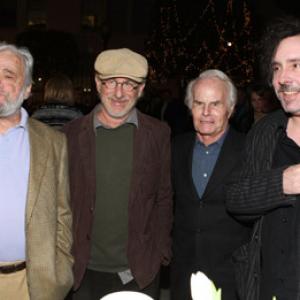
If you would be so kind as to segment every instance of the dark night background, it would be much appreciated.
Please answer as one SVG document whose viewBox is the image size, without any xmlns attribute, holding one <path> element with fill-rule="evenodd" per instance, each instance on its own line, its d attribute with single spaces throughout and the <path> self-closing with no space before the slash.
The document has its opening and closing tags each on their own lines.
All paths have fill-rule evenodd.
<svg viewBox="0 0 300 300">
<path fill-rule="evenodd" d="M 28 47 L 35 59 L 34 70 L 34 83 L 31 97 L 24 103 L 30 113 L 42 104 L 44 85 L 48 78 L 55 73 L 62 72 L 66 74 L 72 79 L 76 92 L 76 101 L 84 113 L 90 111 L 99 100 L 95 92 L 93 64 L 96 56 L 104 49 L 124 47 L 130 48 L 147 56 L 150 66 L 150 70 L 144 97 L 138 102 L 145 112 L 159 118 L 161 117 L 161 102 L 167 103 L 174 99 L 178 102 L 173 114 L 173 123 L 169 123 L 173 133 L 179 127 L 178 132 L 189 127 L 191 123 L 182 100 L 187 81 L 197 76 L 201 70 L 209 68 L 218 68 L 230 75 L 236 85 L 241 89 L 258 80 L 259 76 L 255 49 L 262 31 L 272 18 L 286 14 L 300 17 L 300 1 L 294 0 L 89 0 L 0 0 L 0 41 L 5 41 Z M 162 275 L 163 280 L 168 277 Z M 231 7 L 232 11 L 227 10 Z"/>
<path fill-rule="evenodd" d="M 173 96 L 180 96 L 187 81 L 198 74 L 199 70 L 209 67 L 217 67 L 228 73 L 238 86 L 243 86 L 256 79 L 257 73 L 253 51 L 262 30 L 267 22 L 275 16 L 289 14 L 300 17 L 300 2 L 289 0 L 205 0 L 201 1 L 185 0 L 19 0 L 0 0 L 0 39 L 26 46 L 30 49 L 35 59 L 34 77 L 35 81 L 31 103 L 37 104 L 42 94 L 44 82 L 54 73 L 63 72 L 71 77 L 75 85 L 79 101 L 91 108 L 98 100 L 94 92 L 93 79 L 93 62 L 97 54 L 105 48 L 127 47 L 146 55 L 150 63 L 149 86 L 158 91 L 167 87 L 172 91 Z M 245 19 L 243 8 L 245 4 L 249 12 L 248 25 L 243 27 Z M 225 10 L 230 2 L 234 10 L 231 15 Z M 227 47 L 227 42 L 233 42 L 233 47 Z"/>
</svg>

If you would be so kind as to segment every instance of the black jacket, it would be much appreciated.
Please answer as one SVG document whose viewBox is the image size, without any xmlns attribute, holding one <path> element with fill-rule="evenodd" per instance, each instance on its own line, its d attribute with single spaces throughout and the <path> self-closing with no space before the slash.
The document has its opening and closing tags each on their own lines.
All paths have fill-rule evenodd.
<svg viewBox="0 0 300 300">
<path fill-rule="evenodd" d="M 174 272 L 185 272 L 188 270 L 193 272 L 200 271 L 204 272 L 218 287 L 222 287 L 222 299 L 228 299 L 233 300 L 235 292 L 235 284 L 233 266 L 231 258 L 232 252 L 243 244 L 249 237 L 249 228 L 240 223 L 227 213 L 225 206 L 224 199 L 225 198 L 224 189 L 226 183 L 230 178 L 234 170 L 239 166 L 244 144 L 245 136 L 232 129 L 230 129 L 226 137 L 215 166 L 204 193 L 200 201 L 193 182 L 192 175 L 192 164 L 193 150 L 196 138 L 195 133 L 189 133 L 175 138 L 172 150 L 172 179 L 175 196 L 175 219 L 173 241 L 173 257 Z M 189 299 L 182 295 L 181 300 Z"/>
<path fill-rule="evenodd" d="M 260 121 L 249 133 L 246 143 L 244 162 L 241 172 L 229 186 L 227 192 L 227 209 L 238 217 L 245 220 L 257 220 L 261 216 L 267 216 L 276 210 L 285 208 L 294 205 L 296 196 L 288 196 L 283 194 L 282 185 L 282 178 L 283 172 L 286 167 L 272 168 L 274 153 L 280 136 L 286 129 L 288 117 L 284 112 L 280 110 L 269 115 Z M 293 291 L 289 291 L 285 283 L 291 280 L 286 273 L 286 268 L 282 269 L 272 271 L 277 273 L 278 281 L 271 283 L 273 287 L 274 293 L 279 299 L 297 299 L 297 286 Z M 265 289 L 271 288 L 263 285 L 260 287 L 263 295 Z M 264 241 L 262 238 L 262 243 L 264 247 L 271 247 L 274 245 L 264 245 Z M 283 258 L 279 257 L 273 257 L 274 261 Z M 290 238 L 297 238 L 297 236 L 291 235 Z M 262 231 L 264 233 L 264 222 Z M 265 258 L 262 257 L 262 264 Z M 294 274 L 295 279 L 298 274 Z M 260 273 L 261 269 L 256 271 Z"/>
</svg>

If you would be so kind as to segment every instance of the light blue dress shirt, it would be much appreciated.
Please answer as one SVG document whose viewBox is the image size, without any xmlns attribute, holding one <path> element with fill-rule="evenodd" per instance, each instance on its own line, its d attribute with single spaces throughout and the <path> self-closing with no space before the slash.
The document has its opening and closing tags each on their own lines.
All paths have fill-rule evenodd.
<svg viewBox="0 0 300 300">
<path fill-rule="evenodd" d="M 28 184 L 30 164 L 30 152 L 28 128 L 28 114 L 22 107 L 21 112 L 21 120 L 18 125 L 10 129 L 4 134 L 0 135 L 0 193 L 0 261 L 4 262 L 20 260 L 25 260 L 25 212 L 28 188 Z"/>
</svg>

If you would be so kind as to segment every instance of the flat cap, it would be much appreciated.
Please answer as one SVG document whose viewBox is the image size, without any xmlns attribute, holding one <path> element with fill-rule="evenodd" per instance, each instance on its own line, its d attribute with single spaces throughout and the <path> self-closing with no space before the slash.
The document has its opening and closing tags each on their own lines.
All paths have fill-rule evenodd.
<svg viewBox="0 0 300 300">
<path fill-rule="evenodd" d="M 118 77 L 122 77 L 129 78 L 139 83 L 144 81 L 147 75 L 148 71 L 148 66 L 147 59 L 143 56 L 129 49 L 125 48 L 117 49 L 106 50 L 102 52 L 97 56 L 94 66 L 95 70 L 99 75 L 100 79 L 105 79 Z"/>
</svg>

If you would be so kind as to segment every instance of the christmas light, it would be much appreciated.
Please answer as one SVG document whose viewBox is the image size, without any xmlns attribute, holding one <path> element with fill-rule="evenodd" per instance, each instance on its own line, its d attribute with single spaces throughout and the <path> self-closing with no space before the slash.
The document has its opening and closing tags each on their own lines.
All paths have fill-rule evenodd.
<svg viewBox="0 0 300 300">
<path fill-rule="evenodd" d="M 176 0 L 165 0 L 160 7 L 160 19 L 146 43 L 146 55 L 151 66 L 150 79 L 157 82 L 165 81 L 168 78 L 180 78 L 181 81 L 185 82 L 197 76 L 199 72 L 209 68 L 215 68 L 220 69 L 232 77 L 238 86 L 242 86 L 252 81 L 253 77 L 254 51 L 253 46 L 252 23 L 251 14 L 246 1 L 234 0 L 227 1 L 227 4 L 223 4 L 216 0 L 208 0 L 198 17 L 188 26 L 179 17 Z"/>
</svg>

